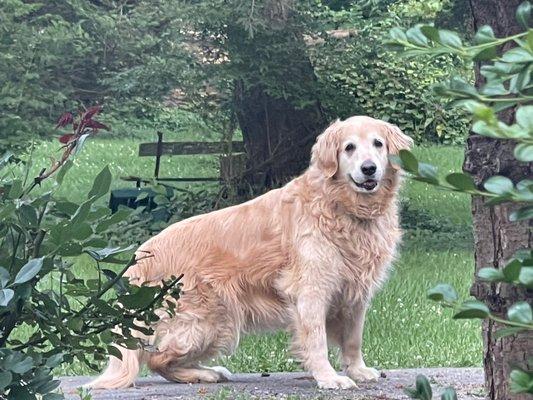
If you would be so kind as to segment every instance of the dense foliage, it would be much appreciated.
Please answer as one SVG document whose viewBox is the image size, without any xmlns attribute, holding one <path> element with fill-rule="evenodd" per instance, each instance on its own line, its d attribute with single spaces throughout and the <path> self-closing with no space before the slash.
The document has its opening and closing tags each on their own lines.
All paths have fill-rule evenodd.
<svg viewBox="0 0 533 400">
<path fill-rule="evenodd" d="M 149 325 L 158 318 L 152 311 L 169 295 L 177 296 L 177 278 L 157 286 L 130 286 L 122 276 L 136 261 L 121 258 L 120 254 L 131 251 L 132 247 L 110 247 L 108 237 L 118 223 L 126 219 L 133 211 L 122 209 L 112 215 L 107 207 L 99 205 L 98 200 L 107 194 L 111 183 L 111 175 L 107 166 L 96 176 L 83 201 L 75 202 L 56 194 L 67 172 L 76 173 L 72 159 L 82 148 L 87 138 L 93 135 L 102 124 L 92 118 L 99 112 L 99 107 L 93 107 L 76 117 L 67 113 L 59 119 L 58 126 L 73 126 L 73 132 L 63 135 L 64 148 L 62 157 L 48 168 L 44 168 L 35 179 L 28 179 L 29 162 L 25 167 L 10 153 L 5 154 L 0 160 L 0 398 L 17 400 L 34 399 L 58 399 L 63 397 L 54 392 L 60 381 L 53 380 L 52 369 L 64 362 L 69 363 L 76 359 L 94 368 L 94 361 L 103 360 L 108 353 L 121 356 L 111 342 L 134 349 L 143 344 L 133 337 L 135 331 L 150 333 Z M 76 257 L 86 255 L 94 261 L 94 271 L 77 271 L 72 268 Z M 21 336 L 20 327 L 30 334 Z M 111 331 L 118 324 L 120 329 Z"/>
<path fill-rule="evenodd" d="M 310 52 L 315 66 L 315 70 L 324 86 L 323 104 L 335 115 L 345 117 L 355 114 L 371 115 L 383 119 L 392 121 L 415 138 L 418 142 L 426 140 L 447 143 L 456 143 L 462 141 L 467 130 L 467 121 L 464 113 L 449 109 L 430 91 L 433 85 L 446 79 L 454 72 L 468 75 L 468 64 L 455 57 L 442 56 L 435 59 L 423 58 L 407 60 L 388 50 L 383 44 L 383 39 L 392 27 L 400 25 L 406 26 L 413 21 L 433 21 L 439 14 L 446 2 L 440 1 L 422 2 L 411 1 L 403 3 L 397 3 L 389 7 L 388 11 L 365 17 L 364 8 L 355 5 L 346 10 L 336 11 L 325 9 L 319 14 L 330 26 L 350 31 L 350 38 L 346 40 L 326 36 L 323 44 L 311 47 Z"/>
<path fill-rule="evenodd" d="M 464 44 L 455 32 L 438 29 L 430 25 L 421 25 L 405 30 L 398 28 L 391 29 L 391 46 L 401 51 L 407 56 L 454 54 L 470 60 L 488 62 L 480 68 L 486 81 L 479 90 L 458 76 L 435 88 L 437 95 L 452 100 L 471 114 L 474 122 L 471 130 L 477 134 L 501 140 L 511 140 L 515 141 L 514 156 L 520 162 L 533 163 L 533 84 L 531 80 L 533 63 L 533 37 L 532 8 L 529 1 L 524 1 L 516 11 L 516 18 L 524 31 L 510 37 L 496 38 L 491 26 L 482 26 L 476 33 L 471 44 Z M 457 192 L 486 197 L 490 206 L 506 202 L 516 202 L 521 206 L 509 215 L 509 221 L 525 221 L 533 219 L 533 182 L 528 176 L 516 184 L 505 176 L 492 176 L 483 183 L 483 188 L 479 188 L 469 174 L 456 172 L 449 174 L 443 179 L 439 177 L 434 166 L 419 162 L 410 151 L 402 151 L 397 161 L 414 179 Z M 506 315 L 497 315 L 485 304 L 477 300 L 460 301 L 454 288 L 447 284 L 440 284 L 429 291 L 429 298 L 455 309 L 454 319 L 473 318 L 490 319 L 504 325 L 495 335 L 502 337 L 533 330 L 533 310 L 529 301 L 518 301 L 508 308 Z M 478 271 L 479 278 L 488 282 L 516 286 L 533 291 L 533 250 L 528 248 L 520 251 L 500 269 L 491 267 L 483 268 Z M 533 372 L 514 368 L 510 376 L 512 392 L 533 394 Z M 515 106 L 514 123 L 507 124 L 498 118 L 498 112 Z M 431 398 L 427 383 L 420 379 L 420 389 L 412 393 L 421 399 Z M 517 46 L 504 48 L 503 54 L 498 54 L 503 45 L 513 41 Z"/>
<path fill-rule="evenodd" d="M 198 2 L 174 0 L 155 4 L 146 0 L 131 2 L 56 0 L 38 3 L 22 0 L 6 0 L 0 9 L 0 82 L 0 147 L 17 146 L 33 134 L 50 134 L 50 118 L 81 103 L 105 102 L 121 120 L 127 119 L 129 127 L 117 132 L 125 133 L 142 120 L 159 121 L 163 102 L 168 101 L 203 118 L 212 130 L 223 136 L 234 129 L 232 119 L 236 81 L 244 86 L 259 84 L 269 94 L 287 99 L 299 107 L 318 100 L 330 118 L 363 113 L 394 121 L 416 138 L 454 143 L 464 133 L 464 118 L 443 108 L 428 90 L 431 85 L 464 66 L 457 58 L 442 56 L 436 62 L 428 59 L 407 62 L 382 47 L 380 39 L 391 26 L 422 18 L 426 21 L 435 19 L 448 0 L 434 0 L 429 3 L 417 0 L 356 2 L 226 1 L 213 0 Z M 315 79 L 308 79 L 300 59 L 310 59 Z M 182 113 L 183 125 L 198 126 L 197 122 Z M 333 32 L 340 31 L 356 32 L 340 39 Z"/>
<path fill-rule="evenodd" d="M 113 99 L 114 109 L 125 110 L 129 116 L 141 116 L 144 110 L 151 108 L 153 101 L 159 101 L 162 93 L 167 93 L 175 86 L 178 79 L 187 69 L 187 57 L 180 46 L 179 9 L 174 1 L 160 2 L 156 8 L 150 1 L 123 2 L 67 0 L 53 0 L 42 2 L 19 0 L 5 0 L 0 8 L 0 82 L 0 148 L 21 144 L 28 137 L 35 134 L 49 134 L 52 127 L 49 122 L 62 111 L 77 109 L 78 103 L 89 104 Z"/>
</svg>

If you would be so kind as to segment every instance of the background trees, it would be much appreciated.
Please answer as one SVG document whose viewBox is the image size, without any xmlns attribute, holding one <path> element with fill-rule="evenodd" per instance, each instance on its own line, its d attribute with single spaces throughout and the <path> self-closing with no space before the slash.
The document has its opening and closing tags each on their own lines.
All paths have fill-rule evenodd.
<svg viewBox="0 0 533 400">
<path fill-rule="evenodd" d="M 0 13 L 4 28 L 0 33 L 0 80 L 5 83 L 1 90 L 0 147 L 13 146 L 33 134 L 49 135 L 51 118 L 78 103 L 104 102 L 113 111 L 109 118 L 128 119 L 123 131 L 130 131 L 133 126 L 157 120 L 164 103 L 169 101 L 202 118 L 214 134 L 224 138 L 242 134 L 247 146 L 251 182 L 260 186 L 279 184 L 305 167 L 313 137 L 333 118 L 356 114 L 368 114 L 392 120 L 418 139 L 454 143 L 464 133 L 464 118 L 443 108 L 427 88 L 454 70 L 465 68 L 459 60 L 444 56 L 435 61 L 419 60 L 406 63 L 384 49 L 380 39 L 391 26 L 417 20 L 432 20 L 447 13 L 445 0 L 422 1 L 296 2 L 288 0 L 253 1 L 249 2 L 212 0 L 196 2 L 174 0 L 156 4 L 142 0 L 127 2 L 67 0 L 36 3 L 20 0 L 9 0 L 3 3 Z"/>
</svg>

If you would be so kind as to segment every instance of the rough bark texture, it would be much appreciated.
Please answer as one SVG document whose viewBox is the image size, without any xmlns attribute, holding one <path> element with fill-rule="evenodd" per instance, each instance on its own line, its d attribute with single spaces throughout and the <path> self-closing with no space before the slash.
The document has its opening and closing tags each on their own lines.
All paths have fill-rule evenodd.
<svg viewBox="0 0 533 400">
<path fill-rule="evenodd" d="M 228 36 L 232 44 L 229 49 L 238 47 L 237 59 L 244 74 L 242 79 L 236 81 L 234 91 L 234 108 L 243 136 L 249 161 L 248 168 L 251 172 L 244 179 L 254 187 L 262 189 L 279 186 L 299 174 L 308 166 L 311 147 L 316 137 L 325 126 L 327 122 L 318 99 L 316 79 L 313 67 L 308 57 L 302 30 L 297 16 L 292 10 L 297 8 L 293 0 L 266 0 L 263 12 L 269 27 L 268 34 L 261 33 L 252 41 L 243 39 L 244 32 L 232 30 Z"/>
<path fill-rule="evenodd" d="M 326 122 L 318 102 L 314 105 L 299 110 L 287 100 L 268 95 L 260 85 L 247 89 L 238 84 L 236 91 L 236 104 L 237 116 L 242 133 L 249 159 L 249 167 L 253 171 L 246 178 L 254 187 L 269 188 L 274 187 L 284 183 L 300 173 L 308 166 L 311 147 L 316 137 L 324 127 Z M 315 79 L 309 63 L 309 79 Z M 309 60 L 301 60 L 305 63 Z"/>
<path fill-rule="evenodd" d="M 484 199 L 477 197 L 472 200 L 475 241 L 475 255 L 476 271 L 483 267 L 492 266 L 501 269 L 517 250 L 532 247 L 532 238 L 531 227 L 527 222 L 519 223 L 510 223 L 507 216 L 517 205 L 506 204 L 494 207 L 486 207 Z M 484 365 L 487 394 L 489 399 L 507 399 L 520 400 L 531 399 L 531 395 L 511 395 L 509 388 L 509 376 L 513 367 L 517 366 L 526 369 L 533 369 L 529 358 L 533 356 L 533 334 L 525 333 L 497 340 L 494 333 L 502 327 L 491 321 L 484 321 L 482 329 L 484 344 Z M 464 170 L 472 174 L 478 185 L 492 175 L 502 175 L 510 178 L 515 182 L 533 176 L 533 169 L 531 164 L 517 162 L 513 156 L 514 143 L 508 141 L 496 140 L 472 134 L 468 140 Z M 475 29 L 485 25 L 492 26 L 497 37 L 511 35 L 520 30 L 514 17 L 516 8 L 523 0 L 470 0 Z M 476 280 L 471 291 L 476 298 L 486 303 L 495 313 L 504 315 L 511 304 L 521 300 L 532 301 L 533 293 L 524 289 L 520 289 L 504 284 L 489 284 Z M 509 110 L 500 115 L 502 119 L 508 122 L 514 118 L 514 110 Z M 484 82 L 477 65 L 476 71 L 476 87 Z"/>
</svg>

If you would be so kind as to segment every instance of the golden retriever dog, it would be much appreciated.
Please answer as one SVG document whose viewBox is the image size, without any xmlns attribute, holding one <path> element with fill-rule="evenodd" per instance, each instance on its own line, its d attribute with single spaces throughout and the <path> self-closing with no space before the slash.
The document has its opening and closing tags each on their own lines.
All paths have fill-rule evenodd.
<svg viewBox="0 0 533 400">
<path fill-rule="evenodd" d="M 220 354 L 229 354 L 235 351 L 242 333 L 283 329 L 291 331 L 293 350 L 306 370 L 310 372 L 320 388 L 347 389 L 356 387 L 355 381 L 377 380 L 379 373 L 365 365 L 361 351 L 365 312 L 371 299 L 386 277 L 401 237 L 397 201 L 400 178 L 398 169 L 389 162 L 388 155 L 410 147 L 413 141 L 392 124 L 364 116 L 354 116 L 343 121 L 337 120 L 319 136 L 313 147 L 310 167 L 301 175 L 282 187 L 242 204 L 191 218 L 172 225 L 142 245 L 136 254 L 140 260 L 126 273 L 133 284 L 159 284 L 163 279 L 184 274 L 182 291 L 174 317 L 162 311 L 152 337 L 143 337 L 153 350 L 120 348 L 123 360 L 113 357 L 104 373 L 87 386 L 95 388 L 118 388 L 132 385 L 142 364 L 169 380 L 179 382 L 218 382 L 227 379 L 229 372 L 221 367 L 208 368 L 200 364 Z M 338 374 L 328 360 L 328 342 L 340 346 L 345 375 Z M 153 257 L 140 259 L 148 251 Z"/>
</svg>

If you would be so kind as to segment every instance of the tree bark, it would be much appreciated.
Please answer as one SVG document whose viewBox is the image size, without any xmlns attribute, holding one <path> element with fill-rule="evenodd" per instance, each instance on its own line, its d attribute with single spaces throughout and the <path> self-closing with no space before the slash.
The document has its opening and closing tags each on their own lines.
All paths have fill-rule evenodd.
<svg viewBox="0 0 533 400">
<path fill-rule="evenodd" d="M 481 268 L 491 266 L 497 268 L 503 268 L 508 260 L 519 250 L 532 247 L 533 236 L 529 222 L 511 223 L 508 218 L 509 213 L 518 207 L 512 203 L 491 207 L 486 206 L 483 197 L 473 197 L 472 208 L 475 243 L 475 265 L 476 273 Z M 502 327 L 492 321 L 484 321 L 482 325 L 482 333 L 484 344 L 484 360 L 485 380 L 488 399 L 503 399 L 524 400 L 531 395 L 514 395 L 510 393 L 509 376 L 514 366 L 527 370 L 533 369 L 531 357 L 533 348 L 533 335 L 529 332 L 496 340 L 495 333 Z M 493 175 L 504 175 L 515 182 L 533 176 L 533 165 L 516 161 L 513 155 L 514 142 L 498 140 L 471 134 L 467 142 L 466 156 L 463 168 L 473 176 L 478 185 Z M 475 30 L 484 25 L 491 25 L 497 37 L 512 35 L 521 31 L 515 19 L 515 10 L 523 0 L 470 0 Z M 532 302 L 533 295 L 532 291 L 504 284 L 490 284 L 476 279 L 470 292 L 479 300 L 485 302 L 495 314 L 505 315 L 509 306 L 518 301 Z M 509 123 L 514 119 L 514 110 L 507 110 L 500 114 L 500 118 Z M 485 80 L 480 74 L 480 64 L 475 68 L 476 86 L 481 86 Z"/>
<path fill-rule="evenodd" d="M 318 101 L 313 105 L 302 109 L 298 109 L 286 99 L 273 97 L 268 94 L 261 85 L 246 89 L 238 82 L 236 86 L 236 113 L 243 136 L 249 161 L 248 168 L 251 172 L 244 178 L 255 187 L 264 188 L 270 188 L 278 186 L 286 182 L 303 171 L 309 165 L 310 150 L 315 138 L 325 126 L 326 122 Z M 309 70 L 310 78 L 315 78 Z"/>
<path fill-rule="evenodd" d="M 255 33 L 252 40 L 241 28 L 231 27 L 228 32 L 229 56 L 242 75 L 234 84 L 234 110 L 242 132 L 249 161 L 248 168 L 251 172 L 244 179 L 254 187 L 267 188 L 279 186 L 302 172 L 308 165 L 310 157 L 310 150 L 315 138 L 325 126 L 327 121 L 318 99 L 317 81 L 312 64 L 306 52 L 306 45 L 303 38 L 302 17 L 295 11 L 296 7 L 294 0 L 267 0 L 264 4 L 264 8 L 259 12 L 270 28 Z M 237 49 L 234 56 L 231 49 Z"/>
</svg>

